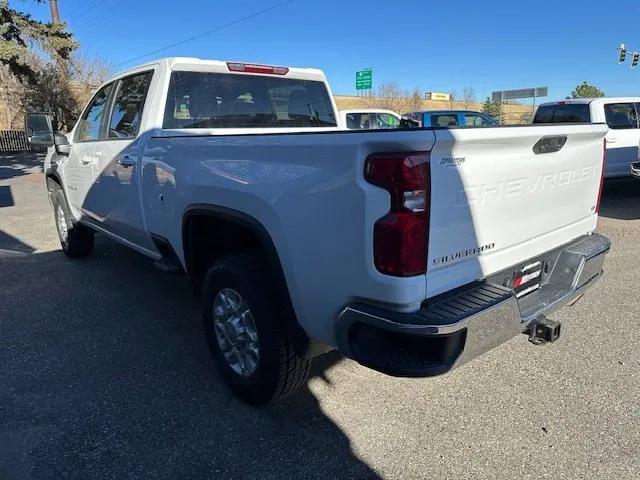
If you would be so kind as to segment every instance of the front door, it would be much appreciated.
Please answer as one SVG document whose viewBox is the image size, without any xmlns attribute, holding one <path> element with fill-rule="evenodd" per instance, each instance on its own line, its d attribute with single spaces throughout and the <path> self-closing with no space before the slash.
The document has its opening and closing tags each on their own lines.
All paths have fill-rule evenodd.
<svg viewBox="0 0 640 480">
<path fill-rule="evenodd" d="M 634 103 L 629 102 L 627 103 L 613 103 L 604 105 L 605 115 L 609 130 L 606 136 L 607 144 L 607 148 L 605 176 L 609 178 L 613 177 L 630 176 L 630 163 L 637 161 L 640 132 L 638 128 L 638 117 Z"/>
<path fill-rule="evenodd" d="M 155 250 L 151 240 L 146 231 L 140 199 L 140 177 L 141 173 L 140 158 L 140 137 L 144 132 L 140 131 L 145 103 L 153 76 L 153 71 L 145 71 L 121 79 L 116 83 L 114 96 L 104 137 L 96 143 L 94 154 L 96 161 L 97 169 L 94 187 L 95 199 L 92 203 L 94 212 L 100 219 L 102 228 L 143 250 Z"/>
<path fill-rule="evenodd" d="M 104 118 L 110 95 L 112 84 L 109 84 L 99 90 L 95 95 L 83 113 L 75 129 L 68 158 L 61 163 L 64 174 L 67 198 L 76 217 L 92 218 L 91 192 L 94 186 L 96 163 L 94 152 L 96 144 L 100 137 Z"/>
</svg>

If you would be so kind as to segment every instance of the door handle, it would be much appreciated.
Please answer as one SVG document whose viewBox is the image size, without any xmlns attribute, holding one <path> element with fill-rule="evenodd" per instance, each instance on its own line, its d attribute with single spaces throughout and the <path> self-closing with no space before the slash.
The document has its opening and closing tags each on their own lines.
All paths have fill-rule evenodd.
<svg viewBox="0 0 640 480">
<path fill-rule="evenodd" d="M 136 161 L 135 160 L 131 155 L 125 154 L 118 159 L 117 163 L 122 166 L 126 168 L 130 167 L 135 166 Z"/>
<path fill-rule="evenodd" d="M 608 143 L 616 143 L 617 141 L 617 137 L 608 137 L 608 138 L 606 137 L 607 144 Z"/>
<path fill-rule="evenodd" d="M 83 165 L 87 165 L 92 163 L 92 157 L 87 155 L 82 155 L 84 156 L 81 156 L 80 160 Z"/>
</svg>

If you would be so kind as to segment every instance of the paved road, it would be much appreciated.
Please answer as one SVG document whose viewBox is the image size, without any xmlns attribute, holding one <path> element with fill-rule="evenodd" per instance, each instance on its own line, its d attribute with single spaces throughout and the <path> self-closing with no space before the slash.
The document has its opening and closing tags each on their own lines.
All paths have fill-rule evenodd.
<svg viewBox="0 0 640 480">
<path fill-rule="evenodd" d="M 100 237 L 93 256 L 83 261 L 68 261 L 60 252 L 37 158 L 4 156 L 0 164 L 0 479 L 121 479 L 125 478 L 292 479 L 640 479 L 640 305 L 638 301 L 640 238 L 640 183 L 620 182 L 607 184 L 599 230 L 613 241 L 605 278 L 586 298 L 555 316 L 563 322 L 563 338 L 553 346 L 534 347 L 521 336 L 447 376 L 421 380 L 395 379 L 373 372 L 334 355 L 319 365 L 305 392 L 274 407 L 253 410 L 230 396 L 211 362 L 199 324 L 198 308 L 185 279 L 155 273 L 149 261 Z"/>
</svg>

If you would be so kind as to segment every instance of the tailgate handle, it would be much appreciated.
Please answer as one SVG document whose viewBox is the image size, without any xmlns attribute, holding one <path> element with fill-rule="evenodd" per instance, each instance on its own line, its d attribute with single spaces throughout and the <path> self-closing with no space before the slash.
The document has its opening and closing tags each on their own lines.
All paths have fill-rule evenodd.
<svg viewBox="0 0 640 480">
<path fill-rule="evenodd" d="M 560 151 L 565 145 L 567 140 L 567 136 L 546 136 L 539 139 L 533 147 L 533 153 L 538 154 L 552 153 Z"/>
</svg>

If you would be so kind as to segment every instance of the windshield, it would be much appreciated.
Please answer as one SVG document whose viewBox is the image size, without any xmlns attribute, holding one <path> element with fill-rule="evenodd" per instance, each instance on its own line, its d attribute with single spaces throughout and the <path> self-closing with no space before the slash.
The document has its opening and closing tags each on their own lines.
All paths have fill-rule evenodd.
<svg viewBox="0 0 640 480">
<path fill-rule="evenodd" d="M 296 127 L 331 127 L 336 125 L 332 102 L 323 82 L 265 76 L 178 71 L 172 73 L 165 111 L 163 128 L 239 128 Z"/>
</svg>

